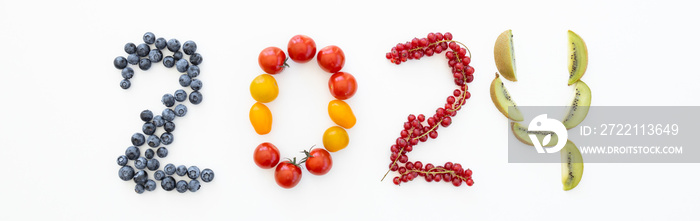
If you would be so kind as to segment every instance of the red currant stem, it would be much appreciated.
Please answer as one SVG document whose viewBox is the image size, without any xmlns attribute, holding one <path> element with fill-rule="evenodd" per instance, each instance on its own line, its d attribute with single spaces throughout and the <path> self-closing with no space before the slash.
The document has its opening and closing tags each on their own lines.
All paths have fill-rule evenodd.
<svg viewBox="0 0 700 221">
<path fill-rule="evenodd" d="M 391 170 L 391 167 L 393 167 L 399 159 L 400 156 L 402 156 L 401 152 L 402 153 L 404 149 L 403 146 L 399 151 L 397 157 L 390 166 L 390 169 L 388 170 L 380 181 L 380 182 L 383 181 L 388 174 Z M 409 136 L 410 138 L 410 135 Z"/>
<path fill-rule="evenodd" d="M 459 175 L 454 171 L 453 170 L 449 170 L 442 168 L 433 168 L 428 171 L 417 170 L 413 169 L 412 170 L 408 170 L 404 173 L 400 174 L 401 175 L 405 175 L 409 174 L 413 172 L 422 173 L 427 175 L 446 174 L 450 174 L 455 177 L 459 178 L 465 181 L 468 179 Z M 436 171 L 439 170 L 441 171 Z"/>
<path fill-rule="evenodd" d="M 422 50 L 426 47 L 434 46 L 435 45 L 439 44 L 443 42 L 454 42 L 461 45 L 466 49 L 469 54 L 470 59 L 472 56 L 470 51 L 468 47 L 464 44 L 458 41 L 454 40 L 441 40 L 443 41 L 438 41 L 431 43 L 424 47 L 418 47 L 411 49 L 408 50 L 408 52 L 412 52 L 418 50 Z"/>
</svg>

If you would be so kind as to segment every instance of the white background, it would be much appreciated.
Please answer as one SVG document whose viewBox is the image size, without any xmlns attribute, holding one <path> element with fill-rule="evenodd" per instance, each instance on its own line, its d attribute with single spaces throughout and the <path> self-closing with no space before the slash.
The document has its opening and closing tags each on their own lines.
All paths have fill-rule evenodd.
<svg viewBox="0 0 700 221">
<path fill-rule="evenodd" d="M 366 220 L 426 219 L 567 220 L 572 219 L 673 220 L 692 219 L 700 203 L 698 164 L 586 164 L 583 179 L 574 191 L 561 191 L 560 164 L 507 164 L 507 120 L 493 106 L 487 91 L 496 69 L 492 54 L 494 40 L 504 30 L 513 29 L 519 81 L 505 83 L 519 105 L 567 105 L 573 89 L 566 86 L 567 29 L 580 33 L 589 47 L 589 67 L 584 79 L 593 91 L 592 105 L 700 105 L 694 95 L 700 78 L 697 71 L 698 53 L 697 5 L 687 1 L 471 1 L 414 1 L 349 3 L 352 1 L 215 3 L 195 1 L 166 1 L 155 3 L 140 1 L 0 1 L 0 69 L 3 91 L 0 113 L 0 153 L 4 176 L 0 186 L 0 220 L 144 220 L 225 219 Z M 137 69 L 130 90 L 119 89 L 120 73 L 111 63 L 116 56 L 126 56 L 122 48 L 126 42 L 139 43 L 147 30 L 161 37 L 196 41 L 205 60 L 201 64 L 204 100 L 199 106 L 189 104 L 187 117 L 176 120 L 175 142 L 169 146 L 170 155 L 160 162 L 190 165 L 215 169 L 216 179 L 203 185 L 199 192 L 183 194 L 161 190 L 135 195 L 133 182 L 122 182 L 117 175 L 116 159 L 130 145 L 129 137 L 142 127 L 138 115 L 142 109 L 162 110 L 161 96 L 179 89 L 177 71 L 155 64 L 147 73 Z M 346 149 L 333 154 L 334 168 L 325 176 L 314 176 L 305 171 L 299 186 L 289 190 L 276 186 L 272 170 L 261 170 L 253 163 L 252 152 L 257 144 L 268 140 L 280 147 L 283 157 L 302 156 L 296 152 L 320 144 L 323 131 L 333 124 L 327 116 L 326 105 L 331 98 L 326 83 L 329 75 L 321 71 L 314 62 L 295 64 L 277 76 L 281 95 L 269 105 L 274 114 L 273 132 L 264 136 L 257 135 L 248 121 L 248 110 L 254 102 L 248 91 L 249 82 L 261 72 L 256 60 L 259 51 L 268 46 L 286 47 L 288 39 L 297 33 L 313 37 L 319 48 L 332 44 L 342 47 L 347 58 L 343 70 L 353 74 L 360 84 L 357 94 L 348 101 L 359 121 L 349 132 L 352 141 Z M 440 129 L 438 139 L 418 145 L 409 159 L 441 164 L 447 161 L 459 162 L 474 171 L 475 186 L 456 188 L 447 183 L 429 183 L 419 180 L 396 187 L 389 178 L 380 183 L 389 163 L 389 146 L 397 137 L 407 114 L 432 113 L 455 88 L 443 55 L 394 66 L 383 57 L 393 45 L 434 32 L 449 32 L 470 47 L 476 79 L 469 86 L 472 97 L 448 128 Z"/>
</svg>

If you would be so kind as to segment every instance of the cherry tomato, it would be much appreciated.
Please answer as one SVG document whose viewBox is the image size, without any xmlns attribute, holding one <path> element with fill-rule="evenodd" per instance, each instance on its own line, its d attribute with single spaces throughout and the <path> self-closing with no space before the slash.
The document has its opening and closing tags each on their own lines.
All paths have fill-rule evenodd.
<svg viewBox="0 0 700 221">
<path fill-rule="evenodd" d="M 256 102 L 251 108 L 249 113 L 249 117 L 250 121 L 256 132 L 261 135 L 267 134 L 271 131 L 272 121 L 272 114 L 270 110 L 266 105 L 259 102 Z"/>
<path fill-rule="evenodd" d="M 333 164 L 331 156 L 329 152 L 324 149 L 320 148 L 313 148 L 310 152 L 306 152 L 307 156 L 305 163 L 306 168 L 311 174 L 318 175 L 323 175 L 329 172 Z"/>
<path fill-rule="evenodd" d="M 301 178 L 302 174 L 301 168 L 292 161 L 286 161 L 278 164 L 275 170 L 274 177 L 275 175 L 275 180 L 279 186 L 287 189 L 292 188 L 298 184 Z"/>
<path fill-rule="evenodd" d="M 300 63 L 305 63 L 311 60 L 315 56 L 316 52 L 316 45 L 313 39 L 307 36 L 303 35 L 296 35 L 290 39 L 288 45 L 288 49 L 289 57 L 294 61 Z"/>
<path fill-rule="evenodd" d="M 250 85 L 250 92 L 252 97 L 257 101 L 263 103 L 267 103 L 275 100 L 279 93 L 278 85 L 275 79 L 272 75 L 266 74 L 261 74 L 252 81 Z"/>
<path fill-rule="evenodd" d="M 352 128 L 356 123 L 356 118 L 349 105 L 345 102 L 341 100 L 331 100 L 328 105 L 328 112 L 331 119 L 334 122 L 338 125 L 347 129 Z"/>
<path fill-rule="evenodd" d="M 269 47 L 262 50 L 259 55 L 258 59 L 259 65 L 266 73 L 271 74 L 276 74 L 281 72 L 284 68 L 290 66 L 286 62 L 286 56 L 284 52 L 280 48 L 274 47 Z"/>
<path fill-rule="evenodd" d="M 260 168 L 265 169 L 269 169 L 275 167 L 278 163 L 280 159 L 280 154 L 278 149 L 272 144 L 268 142 L 260 143 L 255 149 L 254 154 L 254 161 Z"/>
<path fill-rule="evenodd" d="M 342 50 L 338 47 L 334 45 L 330 45 L 332 46 L 327 46 L 323 48 L 318 52 L 317 59 L 319 66 L 325 71 L 331 73 L 335 73 L 341 70 L 344 65 L 345 61 L 345 56 Z"/>
<path fill-rule="evenodd" d="M 332 95 L 336 98 L 340 100 L 344 100 L 352 97 L 355 93 L 357 89 L 357 84 L 356 80 L 353 75 L 345 72 L 337 72 L 331 76 L 328 83 L 329 89 Z"/>
<path fill-rule="evenodd" d="M 323 144 L 325 149 L 331 152 L 335 152 L 343 149 L 348 146 L 349 142 L 349 138 L 348 134 L 342 127 L 336 126 L 332 126 L 325 131 L 323 135 Z"/>
</svg>

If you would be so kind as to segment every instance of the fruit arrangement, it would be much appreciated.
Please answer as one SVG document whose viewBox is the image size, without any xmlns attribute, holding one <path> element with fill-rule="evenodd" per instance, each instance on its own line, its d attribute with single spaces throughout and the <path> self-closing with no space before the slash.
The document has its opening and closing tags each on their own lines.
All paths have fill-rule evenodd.
<svg viewBox="0 0 700 221">
<path fill-rule="evenodd" d="M 176 104 L 176 102 L 185 102 L 188 98 L 186 90 L 188 87 L 192 90 L 189 95 L 189 102 L 196 105 L 202 102 L 202 95 L 200 91 L 203 83 L 197 78 L 200 73 L 199 65 L 202 61 L 202 56 L 196 52 L 197 46 L 194 41 L 186 41 L 182 46 L 177 39 L 156 38 L 152 32 L 146 32 L 143 37 L 144 43 L 137 45 L 128 42 L 124 47 L 125 52 L 130 55 L 126 58 L 119 56 L 114 59 L 114 66 L 121 71 L 123 79 L 120 83 L 120 88 L 127 89 L 131 86 L 131 80 L 134 75 L 134 71 L 128 64 L 137 65 L 144 71 L 150 69 L 152 63 L 162 62 L 165 67 L 169 68 L 176 67 L 178 72 L 183 73 L 179 78 L 179 84 L 185 89 L 178 89 L 172 94 L 163 95 L 161 101 L 166 107 L 160 115 L 154 115 L 151 110 L 145 110 L 140 113 L 140 119 L 144 122 L 141 132 L 134 133 L 131 138 L 131 145 L 126 149 L 125 154 L 117 157 L 117 163 L 120 167 L 118 174 L 120 179 L 124 181 L 132 180 L 136 183 L 134 191 L 140 194 L 146 191 L 152 191 L 156 189 L 156 181 L 160 181 L 163 189 L 167 191 L 176 190 L 181 193 L 188 191 L 195 192 L 200 189 L 201 185 L 198 179 L 210 183 L 214 177 L 214 172 L 208 168 L 201 170 L 196 166 L 187 167 L 183 165 L 177 167 L 173 164 L 166 164 L 161 171 L 159 161 L 156 156 L 162 160 L 169 154 L 166 146 L 174 142 L 175 119 L 186 115 L 188 111 L 184 103 Z M 176 173 L 180 176 L 185 176 L 189 179 L 176 181 L 172 175 Z M 162 50 L 166 48 L 174 54 L 163 57 Z M 153 179 L 150 179 L 147 170 L 153 172 Z M 145 151 L 141 151 L 140 146 L 148 145 Z M 163 131 L 160 136 L 156 135 L 160 127 Z M 189 62 L 184 57 L 183 53 L 189 56 Z"/>
<path fill-rule="evenodd" d="M 296 157 L 280 162 L 280 152 L 276 146 L 268 142 L 261 143 L 254 149 L 254 161 L 261 169 L 268 169 L 275 168 L 274 176 L 278 185 L 284 188 L 292 188 L 298 184 L 301 179 L 302 173 L 300 165 L 304 164 L 307 170 L 314 175 L 323 175 L 329 172 L 333 164 L 330 152 L 335 152 L 346 148 L 349 143 L 349 137 L 346 129 L 350 129 L 356 124 L 356 118 L 350 106 L 344 101 L 352 97 L 357 89 L 357 82 L 353 75 L 341 71 L 345 62 L 345 56 L 342 50 L 337 46 L 333 45 L 322 48 L 316 54 L 316 45 L 314 40 L 304 35 L 295 35 L 288 43 L 287 52 L 292 60 L 299 63 L 305 63 L 311 60 L 316 56 L 318 63 L 322 70 L 331 74 L 328 84 L 330 94 L 337 99 L 329 102 L 328 107 L 328 113 L 332 121 L 339 126 L 330 126 L 323 134 L 323 148 L 313 148 L 303 151 L 304 156 L 298 163 Z M 285 68 L 289 67 L 287 57 L 283 50 L 277 47 L 267 47 L 261 51 L 258 57 L 258 64 L 265 73 L 254 78 L 250 86 L 250 94 L 256 102 L 250 109 L 249 118 L 254 130 L 260 135 L 268 134 L 272 128 L 272 111 L 264 104 L 275 100 L 278 95 L 279 90 L 277 82 L 273 75 L 281 73 Z"/>
<path fill-rule="evenodd" d="M 468 186 L 473 186 L 472 170 L 463 168 L 462 164 L 449 162 L 436 166 L 431 163 L 424 164 L 420 161 L 409 161 L 407 154 L 418 144 L 438 137 L 438 128 L 451 126 L 452 119 L 471 96 L 467 84 L 474 80 L 474 68 L 470 66 L 471 54 L 465 45 L 455 40 L 450 32 L 442 33 L 430 33 L 424 38 L 415 38 L 405 43 L 399 43 L 386 54 L 386 59 L 393 63 L 398 65 L 409 60 L 419 60 L 425 56 L 429 57 L 444 52 L 456 84 L 458 88 L 454 90 L 452 95 L 448 96 L 444 107 L 438 107 L 434 115 L 427 117 L 422 114 L 416 115 L 410 114 L 404 124 L 399 136 L 390 148 L 391 151 L 389 169 L 382 179 L 383 180 L 391 170 L 399 174 L 393 178 L 393 183 L 397 185 L 411 181 L 421 176 L 428 182 L 438 182 L 442 181 L 450 183 L 456 186 L 461 186 L 463 182 Z"/>
<path fill-rule="evenodd" d="M 574 128 L 584 120 L 588 112 L 591 100 L 591 89 L 580 78 L 584 75 L 588 64 L 587 48 L 585 43 L 579 35 L 570 30 L 568 32 L 569 52 L 569 60 L 568 64 L 569 74 L 568 85 L 574 85 L 574 95 L 570 106 L 562 122 L 566 129 Z M 506 88 L 498 73 L 490 85 L 490 93 L 493 103 L 504 116 L 511 120 L 511 129 L 516 138 L 527 145 L 534 146 L 534 142 L 543 142 L 541 146 L 554 146 L 559 140 L 555 133 L 544 131 L 532 131 L 517 122 L 523 121 L 523 115 Z M 517 81 L 517 73 L 513 43 L 513 35 L 511 30 L 507 30 L 499 35 L 494 46 L 494 59 L 498 70 L 505 79 L 512 81 Z M 577 147 L 568 139 L 566 145 L 560 150 L 562 162 L 562 181 L 565 191 L 575 188 L 581 180 L 583 173 L 583 159 Z M 538 141 L 531 140 L 536 137 Z"/>
</svg>

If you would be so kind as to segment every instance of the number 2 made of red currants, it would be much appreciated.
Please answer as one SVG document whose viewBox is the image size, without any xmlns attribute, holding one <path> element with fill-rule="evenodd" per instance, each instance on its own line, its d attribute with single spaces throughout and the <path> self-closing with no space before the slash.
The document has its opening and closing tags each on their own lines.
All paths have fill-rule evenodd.
<svg viewBox="0 0 700 221">
<path fill-rule="evenodd" d="M 470 97 L 467 84 L 473 81 L 474 68 L 470 66 L 471 54 L 465 45 L 453 39 L 452 33 L 446 32 L 445 34 L 439 33 L 430 33 L 424 38 L 415 38 L 405 43 L 399 43 L 386 54 L 386 58 L 393 63 L 398 65 L 409 60 L 419 60 L 425 56 L 429 57 L 444 52 L 456 84 L 459 88 L 454 90 L 452 95 L 448 96 L 444 107 L 439 107 L 433 115 L 427 118 L 422 114 L 416 115 L 410 114 L 404 124 L 399 136 L 390 148 L 391 151 L 389 169 L 382 180 L 392 171 L 400 173 L 392 179 L 397 186 L 422 176 L 428 182 L 438 182 L 443 181 L 460 187 L 463 182 L 468 186 L 474 185 L 471 169 L 464 169 L 461 164 L 449 162 L 436 166 L 431 163 L 424 164 L 420 161 L 409 161 L 407 154 L 412 151 L 415 146 L 430 139 L 435 139 L 439 136 L 437 130 L 440 126 L 447 127 L 452 123 L 452 119 L 463 106 Z"/>
</svg>

